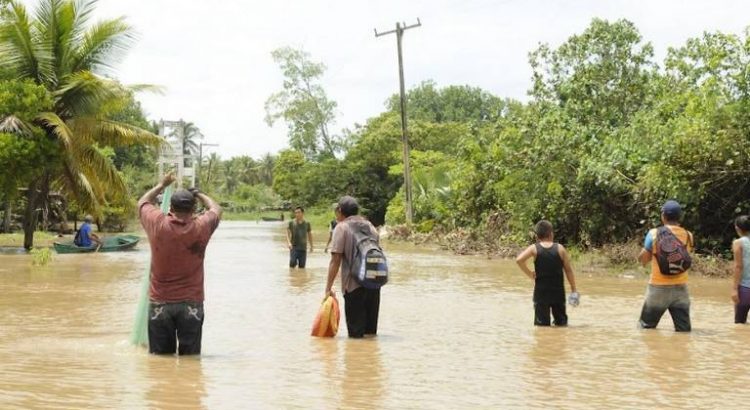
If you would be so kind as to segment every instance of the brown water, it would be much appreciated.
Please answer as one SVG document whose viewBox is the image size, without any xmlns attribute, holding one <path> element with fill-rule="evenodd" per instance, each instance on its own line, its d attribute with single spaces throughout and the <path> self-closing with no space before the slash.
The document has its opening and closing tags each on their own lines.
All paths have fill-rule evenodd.
<svg viewBox="0 0 750 410">
<path fill-rule="evenodd" d="M 750 327 L 734 325 L 726 280 L 691 280 L 693 333 L 674 334 L 668 314 L 657 331 L 643 331 L 635 328 L 647 279 L 636 272 L 633 278 L 579 277 L 582 305 L 569 311 L 571 327 L 563 329 L 532 327 L 531 283 L 510 261 L 458 256 L 405 244 L 386 243 L 393 275 L 390 283 L 383 289 L 379 337 L 368 340 L 346 340 L 344 320 L 341 332 L 335 340 L 309 337 L 311 322 L 322 298 L 328 259 L 324 253 L 312 253 L 306 270 L 288 270 L 281 223 L 224 222 L 209 247 L 206 262 L 206 318 L 201 358 L 154 357 L 128 344 L 140 279 L 149 256 L 146 244 L 130 254 L 58 255 L 48 267 L 32 268 L 26 255 L 0 255 L 0 408 L 164 408 L 169 409 L 312 408 L 736 408 L 743 400 L 750 377 L 741 362 L 748 353 Z"/>
</svg>

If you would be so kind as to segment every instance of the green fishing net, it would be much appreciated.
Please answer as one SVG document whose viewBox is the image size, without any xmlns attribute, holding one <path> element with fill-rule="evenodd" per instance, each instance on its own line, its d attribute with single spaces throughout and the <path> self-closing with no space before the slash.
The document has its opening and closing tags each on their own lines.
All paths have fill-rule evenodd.
<svg viewBox="0 0 750 410">
<path fill-rule="evenodd" d="M 131 344 L 138 346 L 148 346 L 148 318 L 150 275 L 150 259 L 141 282 L 140 295 L 138 302 L 130 338 Z M 171 185 L 164 190 L 162 197 L 161 209 L 164 214 L 168 213 L 170 204 L 170 200 L 173 190 Z"/>
</svg>

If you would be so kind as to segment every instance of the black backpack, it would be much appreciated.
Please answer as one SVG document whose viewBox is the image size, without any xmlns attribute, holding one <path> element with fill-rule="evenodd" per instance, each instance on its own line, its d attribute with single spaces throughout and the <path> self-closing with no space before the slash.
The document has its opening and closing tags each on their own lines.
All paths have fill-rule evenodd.
<svg viewBox="0 0 750 410">
<path fill-rule="evenodd" d="M 657 229 L 655 252 L 655 257 L 661 273 L 669 276 L 678 275 L 686 271 L 691 267 L 692 259 L 689 253 L 687 245 L 692 242 L 690 233 L 688 231 L 687 244 L 682 243 L 667 226 L 663 226 Z"/>
<path fill-rule="evenodd" d="M 355 245 L 353 263 L 351 267 L 351 272 L 356 281 L 362 286 L 369 289 L 378 289 L 387 283 L 388 279 L 388 268 L 386 256 L 379 244 L 378 236 L 372 232 L 369 222 L 363 221 L 351 221 L 347 223 L 354 238 Z"/>
</svg>

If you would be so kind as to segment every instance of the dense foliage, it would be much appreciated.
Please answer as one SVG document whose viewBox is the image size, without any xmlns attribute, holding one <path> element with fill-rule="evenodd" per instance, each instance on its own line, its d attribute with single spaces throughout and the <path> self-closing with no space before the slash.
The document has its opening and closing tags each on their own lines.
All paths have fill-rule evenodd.
<svg viewBox="0 0 750 410">
<path fill-rule="evenodd" d="M 644 42 L 634 24 L 624 20 L 613 22 L 595 19 L 583 33 L 572 36 L 556 49 L 544 44 L 529 54 L 534 80 L 526 103 L 498 98 L 480 89 L 464 86 L 439 87 L 428 81 L 408 92 L 411 156 L 413 172 L 415 221 L 420 230 L 434 227 L 484 229 L 490 225 L 507 241 L 524 241 L 537 219 L 552 219 L 561 240 L 587 246 L 634 239 L 658 222 L 660 203 L 673 197 L 685 205 L 685 224 L 697 233 L 698 243 L 704 250 L 723 250 L 734 235 L 731 221 L 736 215 L 750 212 L 749 164 L 750 98 L 750 38 L 718 33 L 707 33 L 671 50 L 662 65 L 655 61 L 651 44 Z M 303 204 L 328 203 L 346 192 L 360 198 L 375 223 L 403 223 L 403 185 L 397 96 L 387 101 L 387 111 L 349 133 L 346 152 L 338 159 L 322 161 L 291 151 L 282 154 L 276 168 L 275 190 L 284 197 Z"/>
</svg>

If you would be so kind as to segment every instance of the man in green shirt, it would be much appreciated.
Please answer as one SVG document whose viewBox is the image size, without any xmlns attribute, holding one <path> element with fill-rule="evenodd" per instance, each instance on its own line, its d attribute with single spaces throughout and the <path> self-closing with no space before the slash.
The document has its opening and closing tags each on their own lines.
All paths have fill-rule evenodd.
<svg viewBox="0 0 750 410">
<path fill-rule="evenodd" d="M 304 208 L 299 206 L 294 209 L 295 218 L 289 222 L 287 230 L 287 237 L 288 247 L 290 251 L 290 268 L 294 268 L 298 266 L 305 269 L 308 243 L 309 245 L 309 251 L 313 253 L 313 241 L 310 223 L 304 220 Z"/>
</svg>

